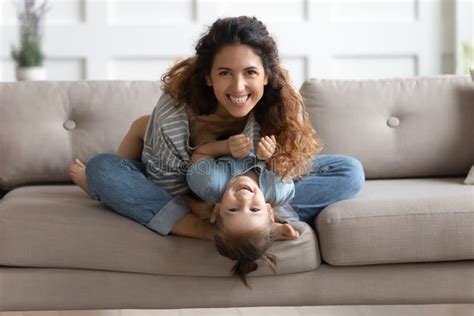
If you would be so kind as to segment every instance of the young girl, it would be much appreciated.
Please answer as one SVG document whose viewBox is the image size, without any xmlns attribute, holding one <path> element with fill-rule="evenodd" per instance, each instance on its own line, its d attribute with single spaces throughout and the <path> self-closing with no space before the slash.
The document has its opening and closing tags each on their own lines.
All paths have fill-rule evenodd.
<svg viewBox="0 0 474 316">
<path fill-rule="evenodd" d="M 220 254 L 236 261 L 231 272 L 248 287 L 247 274 L 259 268 L 256 260 L 261 259 L 275 272 L 276 259 L 268 250 L 273 240 L 297 239 L 300 234 L 286 223 L 300 220 L 289 204 L 294 195 L 294 182 L 290 179 L 283 179 L 267 169 L 265 161 L 274 154 L 277 147 L 275 136 L 262 137 L 254 153 L 252 140 L 244 134 L 235 135 L 227 139 L 230 156 L 212 157 L 219 150 L 220 142 L 215 141 L 211 132 L 208 136 L 201 135 L 203 144 L 192 153 L 192 164 L 186 175 L 187 183 L 194 194 L 207 204 L 201 203 L 189 196 L 184 197 L 197 215 L 210 223 L 213 231 L 213 238 Z M 145 116 L 133 123 L 129 131 L 119 147 L 119 154 L 134 159 L 143 144 L 144 129 L 149 117 Z M 77 158 L 70 168 L 71 178 L 87 192 L 87 185 L 85 179 L 85 167 Z M 215 206 L 210 209 L 208 204 Z"/>
<path fill-rule="evenodd" d="M 232 271 L 234 276 L 248 286 L 247 274 L 259 268 L 256 260 L 261 259 L 275 272 L 276 259 L 268 250 L 273 239 L 296 239 L 300 234 L 285 222 L 290 221 L 299 221 L 298 216 L 288 204 L 294 196 L 294 182 L 290 179 L 283 179 L 267 169 L 265 161 L 275 153 L 277 143 L 274 136 L 267 136 L 261 139 L 254 153 L 251 139 L 244 134 L 240 134 L 229 138 L 228 143 L 231 156 L 213 157 L 214 153 L 219 151 L 217 142 L 208 142 L 196 149 L 192 155 L 192 164 L 187 173 L 187 182 L 192 191 L 200 198 L 206 202 L 215 204 L 209 220 L 214 230 L 214 238 L 218 252 L 222 255 L 236 261 Z M 245 144 L 240 146 L 235 144 Z"/>
</svg>

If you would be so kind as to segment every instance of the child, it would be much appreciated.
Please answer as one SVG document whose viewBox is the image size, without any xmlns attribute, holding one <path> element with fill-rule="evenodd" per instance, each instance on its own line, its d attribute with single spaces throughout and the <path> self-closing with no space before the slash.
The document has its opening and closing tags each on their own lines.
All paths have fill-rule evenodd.
<svg viewBox="0 0 474 316">
<path fill-rule="evenodd" d="M 192 166 L 188 169 L 187 182 L 191 190 L 201 199 L 209 203 L 215 204 L 210 217 L 210 222 L 214 229 L 214 238 L 218 252 L 222 255 L 237 261 L 232 270 L 234 276 L 240 279 L 248 287 L 247 274 L 259 268 L 256 259 L 261 259 L 275 272 L 276 259 L 268 250 L 273 239 L 296 239 L 300 234 L 285 222 L 300 220 L 289 204 L 294 195 L 294 182 L 290 179 L 284 180 L 268 169 L 265 162 L 275 152 L 276 142 L 273 136 L 267 136 L 262 138 L 257 147 L 256 153 L 251 152 L 253 142 L 244 133 L 229 138 L 228 145 L 233 156 L 222 156 L 215 159 L 212 155 L 219 151 L 220 142 L 208 142 L 197 148 L 192 155 Z M 233 158 L 237 156 L 246 158 Z"/>
<path fill-rule="evenodd" d="M 209 219 L 214 229 L 213 233 L 208 235 L 209 239 L 214 239 L 219 253 L 237 261 L 232 272 L 248 286 L 246 274 L 259 267 L 254 261 L 260 258 L 268 263 L 271 268 L 275 269 L 275 259 L 267 250 L 273 240 L 297 239 L 300 234 L 285 222 L 298 221 L 298 216 L 287 203 L 291 200 L 294 194 L 294 186 L 291 180 L 283 181 L 267 168 L 264 161 L 273 154 L 276 149 L 275 137 L 263 137 L 257 146 L 256 155 L 251 153 L 252 141 L 243 134 L 235 135 L 224 141 L 213 141 L 214 137 L 209 133 L 200 133 L 197 142 L 205 142 L 192 153 L 192 165 L 187 174 L 187 182 L 193 192 L 205 202 L 215 204 Z M 143 139 L 149 116 L 143 116 L 133 122 L 117 151 L 119 156 L 132 160 L 138 160 L 143 144 Z M 85 172 L 85 165 L 76 158 L 71 164 L 69 170 L 72 180 L 88 193 Z M 208 209 L 205 204 L 187 196 L 186 199 L 194 212 L 200 215 Z M 210 156 L 219 152 L 219 146 L 228 145 L 232 155 L 245 158 L 241 159 L 225 156 L 215 159 Z M 267 201 L 276 205 L 276 222 L 273 208 Z M 230 212 L 234 212 L 235 216 L 229 216 Z"/>
</svg>

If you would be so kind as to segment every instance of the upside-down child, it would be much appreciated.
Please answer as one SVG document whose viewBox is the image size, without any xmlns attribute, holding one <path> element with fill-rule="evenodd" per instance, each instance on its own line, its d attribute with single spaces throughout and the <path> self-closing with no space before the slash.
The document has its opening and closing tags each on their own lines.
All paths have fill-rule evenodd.
<svg viewBox="0 0 474 316">
<path fill-rule="evenodd" d="M 251 150 L 253 147 L 251 139 L 243 134 L 236 135 L 222 141 L 214 141 L 212 134 L 206 133 L 195 140 L 203 144 L 194 151 L 192 157 L 192 164 L 187 173 L 187 182 L 194 194 L 207 203 L 216 204 L 212 209 L 191 197 L 186 198 L 194 211 L 202 217 L 203 210 L 213 210 L 207 215 L 212 228 L 206 235 L 208 239 L 215 240 L 219 253 L 237 262 L 233 269 L 234 274 L 247 285 L 246 274 L 258 268 L 254 260 L 261 258 L 274 270 L 275 258 L 267 251 L 273 240 L 297 239 L 300 234 L 285 222 L 297 221 L 298 217 L 288 204 L 294 194 L 294 186 L 291 180 L 284 181 L 267 168 L 265 161 L 276 149 L 275 137 L 262 137 L 254 154 Z M 133 160 L 139 160 L 149 116 L 143 116 L 135 121 L 122 141 L 117 152 L 119 156 Z M 70 173 L 72 180 L 88 193 L 85 171 L 87 167 L 76 158 L 70 165 Z M 220 157 L 220 153 L 231 154 Z"/>
<path fill-rule="evenodd" d="M 234 276 L 238 278 L 246 285 L 248 285 L 246 274 L 259 268 L 255 260 L 261 259 L 274 271 L 276 262 L 275 258 L 268 250 L 272 241 L 278 239 L 296 239 L 300 234 L 286 222 L 299 221 L 298 215 L 292 209 L 289 204 L 294 195 L 294 182 L 290 179 L 284 180 L 267 168 L 265 160 L 273 154 L 276 148 L 276 142 L 274 136 L 267 136 L 262 138 L 257 146 L 256 153 L 252 152 L 252 140 L 242 133 L 229 138 L 227 142 L 232 155 L 213 157 L 226 150 L 218 148 L 227 144 L 220 142 L 207 142 L 195 150 L 192 156 L 192 166 L 188 169 L 187 182 L 190 188 L 200 199 L 215 205 L 210 216 L 210 222 L 214 229 L 214 238 L 218 252 L 222 255 L 237 261 L 232 270 Z"/>
</svg>

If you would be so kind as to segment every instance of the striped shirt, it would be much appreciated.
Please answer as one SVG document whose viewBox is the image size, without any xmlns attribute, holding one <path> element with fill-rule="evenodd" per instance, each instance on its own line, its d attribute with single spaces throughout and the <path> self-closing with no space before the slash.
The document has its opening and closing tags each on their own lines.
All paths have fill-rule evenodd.
<svg viewBox="0 0 474 316">
<path fill-rule="evenodd" d="M 169 194 L 174 196 L 189 193 L 189 188 L 186 182 L 187 169 L 191 166 L 191 156 L 193 151 L 196 147 L 190 146 L 189 142 L 190 134 L 189 121 L 186 104 L 179 104 L 167 94 L 163 94 L 159 100 L 151 115 L 146 131 L 144 139 L 144 146 L 142 154 L 142 160 L 145 165 L 147 177 L 162 189 L 166 190 Z M 251 113 L 248 119 L 245 127 L 243 133 L 252 139 L 255 147 L 260 139 L 260 127 Z"/>
</svg>

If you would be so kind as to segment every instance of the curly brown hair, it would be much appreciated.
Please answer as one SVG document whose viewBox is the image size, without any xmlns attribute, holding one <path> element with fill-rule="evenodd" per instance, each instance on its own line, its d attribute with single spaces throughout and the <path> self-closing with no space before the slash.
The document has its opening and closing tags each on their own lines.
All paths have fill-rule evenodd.
<svg viewBox="0 0 474 316">
<path fill-rule="evenodd" d="M 313 158 L 321 151 L 322 147 L 310 122 L 304 106 L 303 98 L 293 86 L 286 70 L 281 67 L 276 44 L 263 23 L 254 17 L 241 16 L 219 19 L 214 22 L 207 32 L 199 40 L 195 48 L 196 52 L 195 56 L 177 62 L 162 78 L 164 85 L 164 91 L 180 103 L 186 103 L 196 115 L 209 115 L 215 113 L 218 106 L 218 102 L 212 88 L 207 85 L 205 77 L 210 74 L 214 57 L 222 47 L 230 45 L 246 45 L 261 58 L 262 64 L 268 79 L 268 83 L 264 88 L 264 94 L 252 111 L 257 122 L 260 126 L 262 136 L 274 134 L 278 145 L 277 151 L 267 162 L 271 170 L 284 177 L 288 176 L 294 179 L 300 178 L 308 173 L 312 165 Z"/>
</svg>

